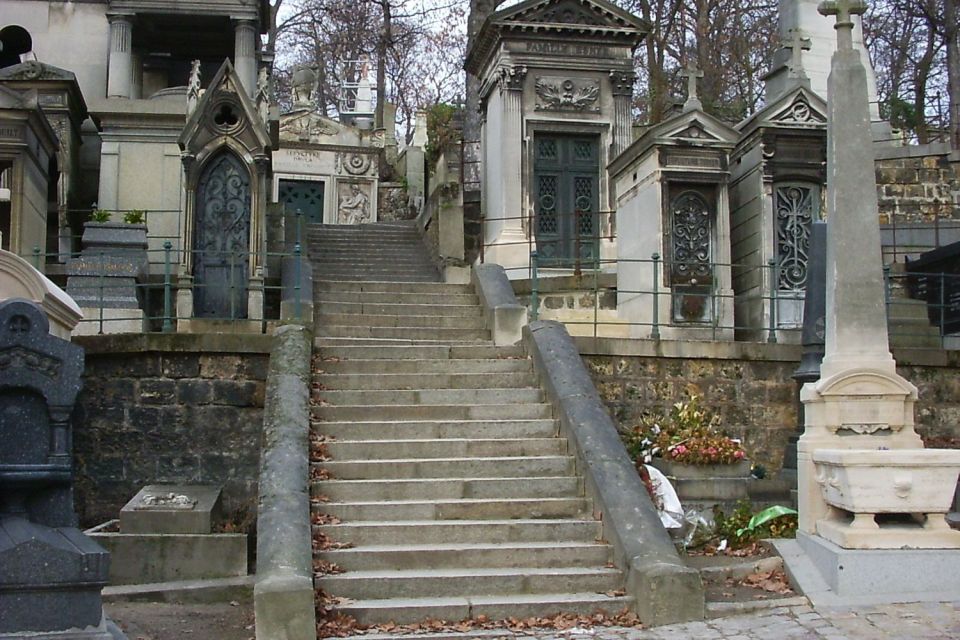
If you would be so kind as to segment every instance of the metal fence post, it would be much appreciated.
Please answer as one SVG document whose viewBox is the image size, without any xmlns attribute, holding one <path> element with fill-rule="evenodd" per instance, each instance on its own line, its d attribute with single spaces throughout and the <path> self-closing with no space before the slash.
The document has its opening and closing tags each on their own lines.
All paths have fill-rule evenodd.
<svg viewBox="0 0 960 640">
<path fill-rule="evenodd" d="M 162 326 L 162 332 L 167 333 L 172 332 L 173 326 L 171 317 L 172 313 L 171 267 L 170 254 L 172 247 L 172 243 L 168 240 L 163 244 L 165 261 L 164 270 L 164 314 Z"/>
<path fill-rule="evenodd" d="M 531 317 L 535 322 L 538 318 L 539 299 L 538 282 L 538 255 L 537 251 L 533 251 L 530 253 L 531 275 Z"/>
<path fill-rule="evenodd" d="M 35 268 L 39 271 L 41 270 L 41 251 L 39 246 L 34 246 L 33 251 L 34 260 L 34 264 Z"/>
<path fill-rule="evenodd" d="M 295 267 L 295 284 L 294 286 L 296 294 L 295 305 L 295 314 L 298 320 L 302 320 L 301 286 L 302 269 L 301 266 L 302 253 L 299 241 L 294 248 L 294 253 L 296 258 Z"/>
<path fill-rule="evenodd" d="M 651 256 L 653 263 L 653 320 L 652 324 L 651 337 L 656 340 L 660 340 L 659 313 L 659 281 L 660 261 L 661 257 L 659 253 L 655 252 Z"/>
<path fill-rule="evenodd" d="M 103 334 L 104 318 L 104 268 L 104 252 L 101 251 L 99 255 L 99 263 L 100 267 L 98 271 L 99 303 L 99 334 Z"/>
<path fill-rule="evenodd" d="M 303 213 L 302 209 L 298 208 L 295 213 L 296 217 L 297 230 L 296 233 L 296 245 L 302 246 L 303 242 L 302 237 L 303 217 Z"/>
<path fill-rule="evenodd" d="M 230 281 L 230 320 L 236 320 L 236 297 L 235 270 L 236 254 L 234 250 L 229 253 Z"/>
<path fill-rule="evenodd" d="M 768 343 L 777 343 L 777 338 L 776 332 L 777 328 L 778 285 L 776 274 L 776 260 L 771 257 L 768 261 L 770 280 L 770 310 L 769 314 Z"/>
<path fill-rule="evenodd" d="M 939 318 L 941 347 L 942 349 L 945 339 L 945 327 L 946 305 L 945 282 L 946 274 L 943 272 L 940 273 L 940 284 L 939 299 L 940 309 Z"/>
</svg>

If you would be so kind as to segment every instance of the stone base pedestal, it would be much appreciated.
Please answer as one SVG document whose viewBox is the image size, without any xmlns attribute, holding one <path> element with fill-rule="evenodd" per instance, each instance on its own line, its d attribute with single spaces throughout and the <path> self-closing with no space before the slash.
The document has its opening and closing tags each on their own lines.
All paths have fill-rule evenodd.
<svg viewBox="0 0 960 640">
<path fill-rule="evenodd" d="M 84 315 L 84 320 L 78 324 L 74 331 L 74 335 L 97 335 L 101 333 L 106 334 L 131 333 L 143 333 L 144 314 L 142 310 L 130 308 L 103 308 L 101 316 L 101 308 L 81 308 Z"/>
<path fill-rule="evenodd" d="M 953 531 L 946 522 L 944 514 L 928 514 L 925 523 L 916 522 L 888 523 L 878 525 L 872 517 L 864 518 L 867 514 L 863 514 L 858 518 L 839 511 L 834 517 L 818 521 L 816 527 L 817 535 L 845 549 L 960 549 L 960 531 Z"/>
<path fill-rule="evenodd" d="M 956 599 L 960 595 L 960 550 L 914 550 L 908 549 L 886 550 L 856 550 L 844 549 L 827 540 L 798 531 L 797 543 L 833 593 L 841 597 L 862 596 L 888 596 L 902 602 Z"/>
<path fill-rule="evenodd" d="M 75 528 L 50 528 L 13 516 L 9 516 L 0 521 L 0 639 L 35 640 L 110 640 L 124 637 L 103 618 L 100 589 L 107 583 L 110 562 L 109 553 Z"/>
</svg>

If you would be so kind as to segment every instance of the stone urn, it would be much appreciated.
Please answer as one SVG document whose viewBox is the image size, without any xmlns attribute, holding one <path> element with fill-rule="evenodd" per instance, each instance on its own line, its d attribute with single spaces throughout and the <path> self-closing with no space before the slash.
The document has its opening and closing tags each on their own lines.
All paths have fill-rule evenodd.
<svg viewBox="0 0 960 640">
<path fill-rule="evenodd" d="M 845 548 L 960 548 L 960 532 L 950 530 L 945 519 L 946 513 L 950 510 L 960 470 L 960 450 L 942 449 L 906 449 L 884 450 L 862 449 L 817 449 L 812 456 L 816 471 L 815 479 L 825 500 L 832 509 L 828 518 L 817 521 L 817 534 Z M 902 514 L 902 518 L 877 521 L 880 514 Z"/>
<path fill-rule="evenodd" d="M 732 464 L 715 464 L 699 465 L 687 464 L 655 457 L 650 464 L 661 471 L 671 482 L 684 506 L 692 503 L 699 508 L 708 509 L 717 504 L 730 508 L 738 501 L 748 497 L 748 485 L 751 480 L 750 475 L 751 463 L 745 459 Z"/>
<path fill-rule="evenodd" d="M 146 262 L 147 240 L 147 226 L 143 224 L 131 224 L 113 221 L 101 222 L 88 221 L 84 225 L 84 229 L 81 240 L 83 250 L 92 254 L 102 253 L 108 255 L 128 255 L 134 260 Z"/>
</svg>

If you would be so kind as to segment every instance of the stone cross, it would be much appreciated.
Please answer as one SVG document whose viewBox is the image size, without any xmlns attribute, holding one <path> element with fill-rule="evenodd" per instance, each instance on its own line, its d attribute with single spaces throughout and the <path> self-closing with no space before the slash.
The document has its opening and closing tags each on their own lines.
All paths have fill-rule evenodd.
<svg viewBox="0 0 960 640">
<path fill-rule="evenodd" d="M 785 42 L 784 48 L 791 50 L 791 61 L 790 70 L 793 76 L 799 78 L 806 78 L 806 74 L 803 67 L 802 56 L 802 52 L 811 50 L 812 43 L 810 38 L 806 36 L 802 30 L 798 29 L 790 29 L 788 33 L 790 39 Z"/>
<path fill-rule="evenodd" d="M 687 100 L 684 106 L 684 110 L 697 109 L 702 108 L 702 104 L 698 97 L 697 80 L 705 75 L 703 71 L 698 68 L 695 60 L 690 60 L 685 70 L 681 72 L 681 76 L 687 78 L 688 92 Z"/>
<path fill-rule="evenodd" d="M 861 15 L 866 12 L 867 8 L 866 0 L 825 0 L 818 5 L 818 12 L 825 16 L 838 16 L 835 28 L 838 32 L 838 50 L 851 50 L 853 47 L 852 32 L 854 24 L 852 20 L 852 15 Z"/>
</svg>

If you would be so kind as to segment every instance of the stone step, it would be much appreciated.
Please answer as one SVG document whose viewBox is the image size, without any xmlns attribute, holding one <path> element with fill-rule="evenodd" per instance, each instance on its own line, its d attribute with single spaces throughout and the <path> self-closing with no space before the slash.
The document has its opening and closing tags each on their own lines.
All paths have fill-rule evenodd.
<svg viewBox="0 0 960 640">
<path fill-rule="evenodd" d="M 323 302 L 319 307 L 320 311 L 325 314 L 395 315 L 428 316 L 459 317 L 469 318 L 482 316 L 482 310 L 476 305 L 421 304 L 417 303 L 408 304 L 386 303 L 338 302 Z"/>
<path fill-rule="evenodd" d="M 317 391 L 319 399 L 335 406 L 350 405 L 412 405 L 491 404 L 518 404 L 543 402 L 543 391 L 538 388 L 494 388 L 490 389 L 480 388 L 439 388 L 407 390 L 399 389 L 375 390 L 331 390 Z"/>
<path fill-rule="evenodd" d="M 493 595 L 498 594 L 571 593 L 583 592 L 596 593 L 620 589 L 622 577 L 620 570 L 603 567 L 522 567 L 518 568 L 491 568 L 390 571 L 359 571 L 315 577 L 315 586 L 325 592 L 352 599 L 384 599 L 402 593 L 406 598 L 429 597 L 452 593 Z"/>
<path fill-rule="evenodd" d="M 443 373 L 410 375 L 410 373 L 382 373 L 360 374 L 344 373 L 315 375 L 313 381 L 328 390 L 408 390 L 426 387 L 434 389 L 476 389 L 515 388 L 532 387 L 535 382 L 531 371 L 515 372 L 453 374 Z"/>
<path fill-rule="evenodd" d="M 311 258 L 314 263 L 338 264 L 342 263 L 348 265 L 365 264 L 380 265 L 389 263 L 434 266 L 433 262 L 427 257 L 421 253 L 412 253 L 399 248 L 388 252 L 385 247 L 379 247 L 371 253 L 366 253 L 353 247 L 345 248 L 335 248 L 319 246 L 317 252 Z"/>
<path fill-rule="evenodd" d="M 344 325 L 320 325 L 317 329 L 317 334 L 324 337 L 375 338 L 383 338 L 445 341 L 449 340 L 472 341 L 484 341 L 490 339 L 489 331 L 485 329 L 468 329 L 401 326 L 395 327 L 375 327 Z"/>
<path fill-rule="evenodd" d="M 385 303 L 434 305 L 450 305 L 459 306 L 468 305 L 475 306 L 479 304 L 479 300 L 476 295 L 465 293 L 449 293 L 406 291 L 402 290 L 416 284 L 433 284 L 426 282 L 393 283 L 399 288 L 397 292 L 355 291 L 346 290 L 326 291 L 320 288 L 324 281 L 315 282 L 314 299 L 322 310 L 325 303 L 345 303 L 378 304 Z M 340 285 L 350 284 L 348 282 L 338 281 Z"/>
<path fill-rule="evenodd" d="M 562 455 L 544 455 L 546 456 L 500 457 L 463 457 L 439 459 L 397 459 L 328 461 L 314 464 L 329 471 L 334 479 L 359 479 L 420 478 L 537 477 L 573 474 L 575 469 L 574 458 Z"/>
<path fill-rule="evenodd" d="M 314 278 L 335 280 L 342 276 L 354 280 L 359 279 L 363 280 L 382 279 L 403 280 L 408 276 L 428 276 L 434 278 L 433 282 L 437 281 L 439 275 L 435 268 L 431 266 L 390 265 L 386 263 L 370 265 L 330 265 L 322 263 L 314 263 Z"/>
<path fill-rule="evenodd" d="M 477 359 L 528 360 L 522 346 L 466 345 L 402 345 L 378 347 L 342 344 L 323 347 L 319 350 L 322 364 L 326 358 L 341 361 L 383 359 L 381 360 L 416 360 L 431 359 L 468 360 Z"/>
<path fill-rule="evenodd" d="M 437 459 L 458 457 L 503 456 L 525 456 L 566 455 L 568 451 L 566 439 L 549 437 L 532 439 L 516 438 L 472 439 L 453 439 L 445 440 L 427 439 L 334 441 L 327 443 L 327 449 L 331 458 L 342 461 L 351 460 L 376 460 L 401 458 L 420 459 Z"/>
<path fill-rule="evenodd" d="M 594 542 L 582 542 L 556 541 L 556 542 L 460 544 L 396 545 L 368 546 L 319 552 L 314 556 L 335 564 L 346 571 L 382 571 L 394 569 L 404 570 L 417 569 L 518 567 L 527 566 L 550 567 L 577 567 L 604 566 L 610 559 L 610 546 Z"/>
<path fill-rule="evenodd" d="M 388 293 L 392 295 L 404 293 L 431 294 L 453 295 L 454 294 L 469 295 L 472 299 L 464 304 L 478 304 L 472 285 L 463 284 L 433 283 L 399 283 L 391 281 L 372 281 L 360 283 L 350 282 L 340 282 L 333 280 L 321 280 L 315 284 L 315 289 L 320 292 L 345 292 Z"/>
<path fill-rule="evenodd" d="M 532 617 L 551 618 L 560 613 L 571 613 L 581 615 L 591 615 L 600 611 L 612 614 L 634 605 L 628 597 L 586 592 L 582 593 L 519 594 L 458 597 L 412 598 L 373 600 L 354 600 L 339 606 L 337 610 L 356 619 L 363 624 L 379 624 L 391 622 L 403 624 L 429 619 L 456 621 L 484 616 L 491 620 L 499 620 L 511 618 L 524 619 Z M 499 633 L 490 637 L 514 637 L 514 634 Z"/>
<path fill-rule="evenodd" d="M 527 498 L 459 499 L 358 502 L 333 502 L 315 506 L 314 511 L 337 517 L 346 522 L 365 521 L 450 520 L 497 520 L 523 518 L 534 519 L 555 519 L 581 517 L 590 512 L 590 507 L 586 499 L 578 497 Z"/>
<path fill-rule="evenodd" d="M 321 375 L 361 376 L 366 375 L 392 375 L 428 372 L 432 375 L 468 375 L 533 373 L 532 361 L 524 359 L 431 359 L 412 360 L 392 359 L 372 359 L 358 360 L 322 361 L 315 363 L 314 374 Z"/>
<path fill-rule="evenodd" d="M 357 548 L 367 545 L 461 543 L 487 543 L 492 540 L 500 542 L 554 542 L 560 540 L 566 541 L 597 542 L 603 533 L 600 521 L 581 519 L 514 519 L 510 520 L 442 521 L 351 522 L 332 525 L 314 525 L 314 531 L 323 533 L 336 542 L 350 542 Z"/>
<path fill-rule="evenodd" d="M 320 308 L 321 313 L 315 316 L 315 321 L 318 326 L 334 326 L 338 325 L 374 327 L 411 327 L 426 328 L 485 329 L 485 320 L 479 313 L 470 317 L 453 317 L 423 314 L 415 315 L 405 314 L 401 315 L 369 314 L 329 313 L 322 304 Z"/>
<path fill-rule="evenodd" d="M 314 271 L 316 279 L 328 278 L 346 282 L 353 281 L 359 283 L 367 281 L 370 277 L 370 273 L 350 270 L 320 270 L 319 268 Z M 390 275 L 399 283 L 428 283 L 435 282 L 439 279 L 436 273 L 417 270 L 392 270 Z"/>
<path fill-rule="evenodd" d="M 533 477 L 515 478 L 447 478 L 375 480 L 331 480 L 313 483 L 313 495 L 323 495 L 332 500 L 349 502 L 353 501 L 455 499 L 492 499 L 508 496 L 533 499 L 582 496 L 583 492 L 582 484 L 576 476 L 549 476 L 537 478 Z"/>
<path fill-rule="evenodd" d="M 311 407 L 312 417 L 317 420 L 335 422 L 351 420 L 370 421 L 404 420 L 418 421 L 487 420 L 519 420 L 552 418 L 552 405 L 545 403 L 536 404 L 526 403 L 506 405 L 501 404 L 407 405 L 363 405 L 317 406 Z"/>
<path fill-rule="evenodd" d="M 490 420 L 430 421 L 397 421 L 391 420 L 379 422 L 372 421 L 314 422 L 314 429 L 318 432 L 338 440 L 373 440 L 487 438 L 507 437 L 524 438 L 539 438 L 552 437 L 557 434 L 557 423 L 552 419 L 533 419 L 529 420 Z"/>
<path fill-rule="evenodd" d="M 344 345 L 357 346 L 374 346 L 378 345 L 389 346 L 432 346 L 436 345 L 449 346 L 464 346 L 488 344 L 490 340 L 477 340 L 473 339 L 467 340 L 440 339 L 406 338 L 361 338 L 337 336 L 322 336 L 315 339 L 315 346 L 320 347 Z"/>
</svg>

